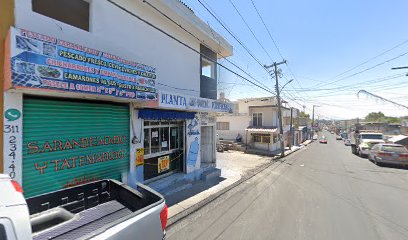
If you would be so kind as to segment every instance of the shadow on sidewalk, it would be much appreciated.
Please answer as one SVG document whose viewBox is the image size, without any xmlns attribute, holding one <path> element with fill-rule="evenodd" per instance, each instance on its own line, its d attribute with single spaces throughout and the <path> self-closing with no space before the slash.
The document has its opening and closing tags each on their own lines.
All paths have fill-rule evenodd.
<svg viewBox="0 0 408 240">
<path fill-rule="evenodd" d="M 227 178 L 219 177 L 218 177 L 210 181 L 206 181 L 200 180 L 193 183 L 192 187 L 189 188 L 172 194 L 167 196 L 165 195 L 166 204 L 170 207 L 189 198 L 194 196 L 219 184 Z"/>
</svg>

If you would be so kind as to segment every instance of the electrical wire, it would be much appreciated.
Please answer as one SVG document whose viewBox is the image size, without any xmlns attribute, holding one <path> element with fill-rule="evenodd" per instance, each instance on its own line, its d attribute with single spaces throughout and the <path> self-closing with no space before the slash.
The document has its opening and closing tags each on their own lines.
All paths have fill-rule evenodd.
<svg viewBox="0 0 408 240">
<path fill-rule="evenodd" d="M 243 16 L 234 3 L 230 0 L 229 1 L 230 3 L 241 18 L 244 23 L 248 29 L 251 33 L 254 38 L 272 62 L 274 62 L 272 58 L 268 52 L 267 52 L 265 48 L 261 43 L 254 33 L 249 25 Z"/>
<path fill-rule="evenodd" d="M 346 76 L 334 81 L 327 83 L 323 84 L 319 85 L 321 86 L 319 87 L 328 85 L 341 81 L 355 76 L 373 69 L 390 62 L 394 60 L 404 56 L 408 54 L 408 52 L 405 52 L 395 57 L 388 59 L 385 61 L 379 63 L 373 66 L 369 67 L 365 69 L 350 75 Z"/>
<path fill-rule="evenodd" d="M 259 85 L 238 73 L 234 71 L 222 64 L 218 63 L 218 62 L 213 60 L 208 56 L 207 56 L 199 51 L 198 51 L 185 43 L 168 33 L 160 28 L 159 28 L 148 21 L 144 19 L 132 12 L 128 10 L 122 6 L 111 0 L 107 1 L 122 10 L 136 18 L 153 28 L 157 30 L 180 44 L 202 56 L 208 59 L 214 63 L 220 66 L 239 77 L 264 90 L 270 93 L 274 94 L 271 90 L 263 87 Z"/>
<path fill-rule="evenodd" d="M 260 60 L 256 58 L 252 52 L 243 44 L 241 40 L 239 40 L 237 36 L 219 19 L 215 14 L 214 12 L 209 9 L 211 7 L 207 7 L 203 2 L 205 0 L 197 0 L 210 14 L 230 35 L 244 48 L 247 52 L 262 68 L 268 72 L 268 71 L 265 67 L 260 61 Z"/>
<path fill-rule="evenodd" d="M 142 1 L 158 12 L 163 16 L 179 27 L 191 36 L 193 37 L 200 42 L 200 43 L 208 48 L 210 48 L 204 41 L 200 39 L 195 35 L 189 31 L 166 14 L 160 10 L 148 1 L 146 0 Z M 237 68 L 244 73 L 249 77 L 261 85 L 266 88 L 268 88 L 268 87 L 264 85 L 259 81 L 256 79 L 251 75 L 245 71 L 240 67 L 224 56 L 219 52 L 216 54 L 218 54 L 224 59 L 235 67 Z"/>
</svg>

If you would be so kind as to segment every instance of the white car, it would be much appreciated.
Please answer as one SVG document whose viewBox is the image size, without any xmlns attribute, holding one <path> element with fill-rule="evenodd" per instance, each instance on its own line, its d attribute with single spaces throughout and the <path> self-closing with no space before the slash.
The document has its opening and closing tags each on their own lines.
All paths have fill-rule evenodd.
<svg viewBox="0 0 408 240">
<path fill-rule="evenodd" d="M 345 146 L 351 146 L 351 139 L 345 139 L 344 142 Z"/>
<path fill-rule="evenodd" d="M 317 134 L 316 136 L 315 134 L 312 139 L 313 140 L 317 140 L 318 138 Z"/>
</svg>

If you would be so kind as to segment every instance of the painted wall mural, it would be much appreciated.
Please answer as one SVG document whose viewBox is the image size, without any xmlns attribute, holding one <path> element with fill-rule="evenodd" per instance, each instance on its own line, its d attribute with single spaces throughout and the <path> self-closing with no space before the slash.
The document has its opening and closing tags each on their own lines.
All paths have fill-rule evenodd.
<svg viewBox="0 0 408 240">
<path fill-rule="evenodd" d="M 195 117 L 196 118 L 189 120 L 186 121 L 187 135 L 187 147 L 188 145 L 187 154 L 187 173 L 189 173 L 195 170 L 200 168 L 201 156 L 200 151 L 201 141 L 200 143 L 201 135 L 201 131 L 200 133 L 201 126 L 199 116 L 197 113 Z"/>
</svg>

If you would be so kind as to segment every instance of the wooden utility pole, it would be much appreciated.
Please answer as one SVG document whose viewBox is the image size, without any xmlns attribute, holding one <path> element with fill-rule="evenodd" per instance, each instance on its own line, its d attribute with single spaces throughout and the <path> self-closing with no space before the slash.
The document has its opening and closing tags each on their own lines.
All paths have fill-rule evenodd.
<svg viewBox="0 0 408 240">
<path fill-rule="evenodd" d="M 290 133 L 289 131 L 290 135 L 289 148 L 291 151 L 293 141 L 292 137 L 293 138 L 292 122 L 293 116 L 293 109 L 291 106 L 290 111 Z"/>
<path fill-rule="evenodd" d="M 283 138 L 283 131 L 282 120 L 281 103 L 280 96 L 279 81 L 278 70 L 277 66 L 286 63 L 286 60 L 282 60 L 284 61 L 278 63 L 274 62 L 272 65 L 268 66 L 263 66 L 268 69 L 269 68 L 274 67 L 274 72 L 276 83 L 275 88 L 276 86 L 276 93 L 278 109 L 279 131 L 280 147 L 281 153 L 281 157 L 284 157 L 285 155 L 284 143 Z"/>
</svg>

